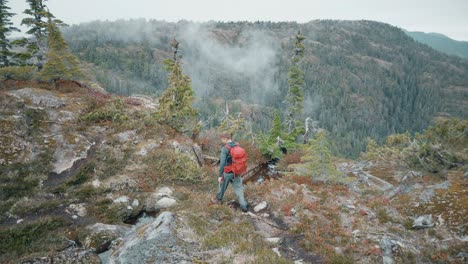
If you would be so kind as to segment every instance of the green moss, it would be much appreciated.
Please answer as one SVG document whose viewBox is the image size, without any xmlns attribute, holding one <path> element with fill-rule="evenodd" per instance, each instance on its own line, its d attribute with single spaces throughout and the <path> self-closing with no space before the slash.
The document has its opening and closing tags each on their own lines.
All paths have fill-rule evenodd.
<svg viewBox="0 0 468 264">
<path fill-rule="evenodd" d="M 330 257 L 330 263 L 337 264 L 353 264 L 354 262 L 354 261 L 351 257 L 347 256 L 339 255 L 334 255 Z"/>
<path fill-rule="evenodd" d="M 4 67 L 0 68 L 0 80 L 14 79 L 15 80 L 32 80 L 35 78 L 37 71 L 37 67 L 33 66 L 11 66 L 9 67 Z"/>
<path fill-rule="evenodd" d="M 115 100 L 109 103 L 102 107 L 96 109 L 88 113 L 81 116 L 80 119 L 81 120 L 88 122 L 100 123 L 101 122 L 110 121 L 116 123 L 121 123 L 129 118 L 128 117 L 125 112 L 125 104 L 123 100 L 119 99 L 115 99 Z"/>
<path fill-rule="evenodd" d="M 20 256 L 26 253 L 49 251 L 49 250 L 54 248 L 57 250 L 58 245 L 63 246 L 64 238 L 58 230 L 68 225 L 67 221 L 64 218 L 54 217 L 50 218 L 41 219 L 35 222 L 20 224 L 13 227 L 0 229 L 0 262 L 3 261 Z"/>
<path fill-rule="evenodd" d="M 80 200 L 93 200 L 98 197 L 108 192 L 109 190 L 102 188 L 96 188 L 93 186 L 88 184 L 82 186 L 78 189 L 71 192 L 71 195 L 76 198 Z"/>
<path fill-rule="evenodd" d="M 121 149 L 120 150 L 121 146 L 117 146 L 114 148 L 103 148 L 98 151 L 96 157 L 97 163 L 99 164 L 98 175 L 99 179 L 105 179 L 111 176 L 113 176 L 121 172 L 125 167 L 128 163 L 131 157 L 132 149 Z"/>
<path fill-rule="evenodd" d="M 26 200 L 21 200 L 16 203 L 11 209 L 11 213 L 20 217 L 28 213 L 43 213 L 56 208 L 61 205 L 64 201 L 61 201 L 53 199 L 28 199 Z"/>
<path fill-rule="evenodd" d="M 277 254 L 273 253 L 271 249 L 267 248 L 263 248 L 263 249 L 257 251 L 255 255 L 255 259 L 254 263 L 259 264 L 269 264 L 273 263 L 278 264 L 286 264 L 293 263 L 293 262 L 289 260 L 282 257 L 279 257 Z"/>
<path fill-rule="evenodd" d="M 150 189 L 154 188 L 158 185 L 163 183 L 167 184 L 169 182 L 176 183 L 200 183 L 204 178 L 206 172 L 201 169 L 197 164 L 192 161 L 185 155 L 180 153 L 176 153 L 172 150 L 163 149 L 159 149 L 151 153 L 145 158 L 144 163 L 148 165 L 148 169 L 144 170 L 141 180 L 146 187 Z"/>
<path fill-rule="evenodd" d="M 268 259 L 268 257 L 265 253 L 265 250 L 270 250 L 269 253 L 273 255 L 269 246 L 260 235 L 255 232 L 255 228 L 247 221 L 242 221 L 238 223 L 234 223 L 230 221 L 223 221 L 216 230 L 205 237 L 203 243 L 203 247 L 207 249 L 213 249 L 225 247 L 232 247 L 235 254 L 241 253 L 254 255 L 264 259 Z M 269 262 L 273 264 L 278 262 Z"/>
<path fill-rule="evenodd" d="M 77 172 L 77 173 L 74 177 L 67 182 L 67 185 L 70 186 L 79 185 L 84 183 L 90 179 L 91 179 L 92 175 L 94 172 L 95 167 L 95 163 L 91 162 L 86 164 Z"/>
<path fill-rule="evenodd" d="M 406 230 L 412 230 L 413 222 L 413 220 L 409 218 L 408 218 L 403 222 L 403 226 L 404 226 Z"/>
<path fill-rule="evenodd" d="M 127 205 L 123 203 L 113 203 L 112 199 L 106 198 L 98 199 L 96 203 L 90 208 L 90 212 L 101 221 L 105 223 L 114 224 L 121 223 L 130 218 L 136 212 L 127 209 Z"/>
<path fill-rule="evenodd" d="M 203 236 L 207 234 L 210 227 L 210 223 L 203 217 L 199 215 L 190 215 L 188 218 L 188 223 L 190 226 L 198 236 Z"/>
<path fill-rule="evenodd" d="M 386 208 L 379 208 L 376 213 L 377 213 L 377 217 L 380 223 L 383 224 L 388 222 L 391 221 L 391 218 L 387 213 L 385 209 Z"/>
</svg>

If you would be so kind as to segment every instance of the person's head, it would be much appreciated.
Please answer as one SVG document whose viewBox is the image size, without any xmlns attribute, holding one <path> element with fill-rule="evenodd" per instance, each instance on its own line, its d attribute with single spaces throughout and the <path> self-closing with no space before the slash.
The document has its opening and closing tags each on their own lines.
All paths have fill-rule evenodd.
<svg viewBox="0 0 468 264">
<path fill-rule="evenodd" d="M 219 137 L 223 144 L 225 144 L 233 140 L 232 139 L 232 138 L 230 134 L 226 132 L 224 132 L 220 134 Z"/>
</svg>

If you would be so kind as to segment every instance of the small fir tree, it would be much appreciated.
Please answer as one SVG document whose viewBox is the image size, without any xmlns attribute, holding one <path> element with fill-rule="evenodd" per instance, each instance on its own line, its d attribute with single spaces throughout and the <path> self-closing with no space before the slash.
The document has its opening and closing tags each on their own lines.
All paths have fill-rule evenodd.
<svg viewBox="0 0 468 264">
<path fill-rule="evenodd" d="M 183 74 L 180 63 L 180 59 L 178 56 L 179 43 L 174 39 L 171 43 L 173 50 L 173 58 L 165 60 L 164 63 L 169 74 L 168 82 L 169 86 L 159 99 L 159 109 L 157 113 L 158 121 L 167 124 L 180 132 L 185 126 L 190 118 L 197 116 L 197 110 L 193 108 L 194 96 L 194 92 L 191 86 L 191 81 L 189 76 Z"/>
<path fill-rule="evenodd" d="M 49 81 L 60 79 L 70 80 L 80 78 L 83 76 L 79 68 L 79 64 L 77 59 L 74 55 L 69 52 L 67 43 L 65 41 L 56 22 L 49 18 L 48 25 L 48 42 L 49 50 L 46 57 L 47 61 L 44 66 L 43 69 L 40 73 L 40 78 L 44 80 Z"/>
<path fill-rule="evenodd" d="M 305 76 L 304 72 L 300 68 L 300 64 L 304 55 L 304 46 L 302 42 L 306 38 L 299 32 L 298 32 L 295 39 L 295 46 L 294 54 L 291 60 L 291 65 L 288 74 L 288 81 L 289 87 L 288 92 L 286 98 L 287 108 L 288 106 L 286 117 L 286 127 L 289 134 L 296 135 L 300 126 L 299 120 L 301 116 L 303 108 L 303 88 L 305 84 L 304 80 Z"/>
<path fill-rule="evenodd" d="M 270 129 L 269 136 L 269 140 L 267 140 L 271 143 L 276 142 L 277 138 L 282 136 L 283 130 L 280 116 L 279 111 L 275 111 L 274 120 L 273 118 L 272 128 Z"/>
<path fill-rule="evenodd" d="M 337 179 L 338 173 L 332 161 L 332 156 L 329 149 L 329 144 L 327 140 L 325 135 L 325 131 L 321 131 L 317 132 L 315 139 L 312 139 L 309 144 L 306 148 L 308 154 L 300 159 L 305 163 L 308 170 L 313 178 L 318 178 L 324 180 L 340 181 Z"/>
<path fill-rule="evenodd" d="M 11 65 L 11 57 L 15 54 L 11 50 L 12 44 L 8 37 L 12 32 L 16 31 L 20 31 L 18 28 L 14 27 L 11 21 L 11 17 L 16 14 L 9 12 L 11 8 L 7 6 L 8 0 L 0 0 L 0 58 L 0 67 L 7 67 Z"/>
</svg>

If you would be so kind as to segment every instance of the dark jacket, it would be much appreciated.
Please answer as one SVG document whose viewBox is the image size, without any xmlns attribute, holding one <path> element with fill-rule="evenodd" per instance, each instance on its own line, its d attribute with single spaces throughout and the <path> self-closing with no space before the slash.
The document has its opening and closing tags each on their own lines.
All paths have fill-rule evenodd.
<svg viewBox="0 0 468 264">
<path fill-rule="evenodd" d="M 224 172 L 224 167 L 231 164 L 232 162 L 231 158 L 229 155 L 229 150 L 224 146 L 221 148 L 220 163 L 219 173 L 218 177 L 222 177 Z M 227 144 L 231 147 L 237 146 L 236 145 L 236 143 L 234 142 L 230 142 Z"/>
</svg>

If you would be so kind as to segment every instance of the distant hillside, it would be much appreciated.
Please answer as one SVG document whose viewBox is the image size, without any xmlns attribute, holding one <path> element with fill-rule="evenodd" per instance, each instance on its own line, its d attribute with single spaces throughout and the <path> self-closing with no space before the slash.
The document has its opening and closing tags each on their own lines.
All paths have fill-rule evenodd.
<svg viewBox="0 0 468 264">
<path fill-rule="evenodd" d="M 366 146 L 368 137 L 382 141 L 390 134 L 408 131 L 417 133 L 428 127 L 435 116 L 440 115 L 467 118 L 468 111 L 468 61 L 443 54 L 415 41 L 401 30 L 387 24 L 369 21 L 340 21 L 322 20 L 301 24 L 284 22 L 278 23 L 265 22 L 195 23 L 184 21 L 173 23 L 141 20 L 106 22 L 93 22 L 70 27 L 63 32 L 72 50 L 83 61 L 91 63 L 97 79 L 107 90 L 122 94 L 142 93 L 159 95 L 167 86 L 167 76 L 163 68 L 162 60 L 171 56 L 169 41 L 176 37 L 180 42 L 184 71 L 190 76 L 198 98 L 203 119 L 221 110 L 211 103 L 215 98 L 240 99 L 247 103 L 284 110 L 284 99 L 288 88 L 287 74 L 293 49 L 293 38 L 299 29 L 305 36 L 305 58 L 303 66 L 306 76 L 304 115 L 311 117 L 331 133 L 333 152 L 348 156 L 357 156 Z M 246 117 L 252 120 L 258 130 L 268 131 L 273 110 L 263 113 L 251 113 Z"/>
<path fill-rule="evenodd" d="M 448 54 L 457 56 L 465 58 L 468 58 L 468 42 L 464 41 L 460 41 L 454 40 L 444 35 L 436 33 L 412 32 L 407 31 L 406 33 L 410 36 L 416 40 L 429 46 L 437 50 Z"/>
</svg>

